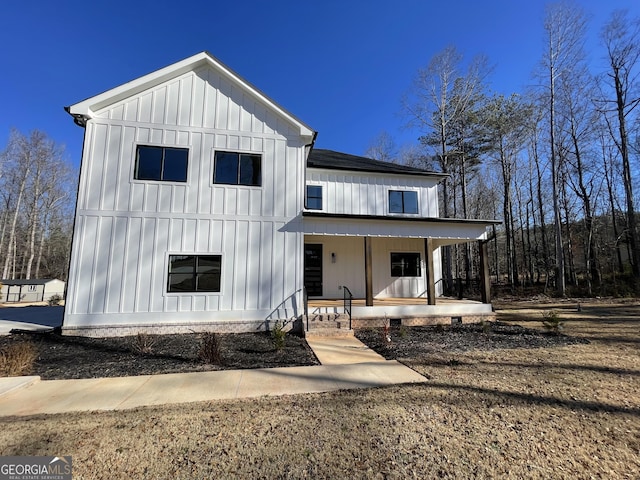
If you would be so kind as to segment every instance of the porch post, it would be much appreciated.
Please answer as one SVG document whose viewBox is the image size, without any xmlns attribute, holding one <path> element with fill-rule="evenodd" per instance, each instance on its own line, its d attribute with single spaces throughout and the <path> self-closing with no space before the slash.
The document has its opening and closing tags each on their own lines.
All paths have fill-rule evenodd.
<svg viewBox="0 0 640 480">
<path fill-rule="evenodd" d="M 366 306 L 373 306 L 373 296 L 372 273 L 372 255 L 371 238 L 366 236 L 364 238 L 365 268 L 365 280 L 366 302 Z"/>
<path fill-rule="evenodd" d="M 487 242 L 482 240 L 478 242 L 479 247 L 480 259 L 480 281 L 481 299 L 482 303 L 491 303 L 490 278 L 489 272 L 488 257 Z"/>
<path fill-rule="evenodd" d="M 425 277 L 427 290 L 428 304 L 431 305 L 436 305 L 435 284 L 434 276 L 433 247 L 433 238 L 424 238 L 425 262 L 426 268 Z"/>
</svg>

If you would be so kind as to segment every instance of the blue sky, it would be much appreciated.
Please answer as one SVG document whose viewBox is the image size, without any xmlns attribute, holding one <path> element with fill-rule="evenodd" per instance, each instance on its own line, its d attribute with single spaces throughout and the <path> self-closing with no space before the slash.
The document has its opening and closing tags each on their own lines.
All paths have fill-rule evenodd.
<svg viewBox="0 0 640 480">
<path fill-rule="evenodd" d="M 26 0 L 2 2 L 0 37 L 0 149 L 4 149 L 12 126 L 27 134 L 32 129 L 41 129 L 57 142 L 65 145 L 70 160 L 77 165 L 81 154 L 83 131 L 62 108 L 197 53 L 205 49 L 319 133 L 316 146 L 361 155 L 375 136 L 384 130 L 394 137 L 398 145 L 415 142 L 420 133 L 402 128 L 405 122 L 400 113 L 400 100 L 419 68 L 448 45 L 455 45 L 467 58 L 482 53 L 496 66 L 490 82 L 492 90 L 506 94 L 521 92 L 530 81 L 530 74 L 542 55 L 544 0 L 453 0 L 436 2 L 431 0 L 310 0 L 234 1 L 96 0 L 91 2 L 74 0 Z M 591 16 L 589 45 L 594 66 L 602 67 L 602 53 L 594 48 L 599 30 L 614 8 L 627 8 L 635 15 L 640 15 L 639 0 L 576 0 Z"/>
</svg>

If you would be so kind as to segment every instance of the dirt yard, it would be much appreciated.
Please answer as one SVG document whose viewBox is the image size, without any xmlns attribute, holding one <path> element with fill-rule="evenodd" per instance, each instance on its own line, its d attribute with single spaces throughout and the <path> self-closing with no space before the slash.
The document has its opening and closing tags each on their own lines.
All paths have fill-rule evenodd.
<svg viewBox="0 0 640 480">
<path fill-rule="evenodd" d="M 497 304 L 499 320 L 539 330 L 542 310 L 555 309 L 565 323 L 565 334 L 589 341 L 559 346 L 553 344 L 534 348 L 492 348 L 480 343 L 469 349 L 453 350 L 433 348 L 418 350 L 402 360 L 429 378 L 426 384 L 253 400 L 212 402 L 115 412 L 0 419 L 0 455 L 73 455 L 74 478 L 493 478 L 565 478 L 640 479 L 640 302 L 563 302 L 556 305 L 539 301 Z"/>
</svg>

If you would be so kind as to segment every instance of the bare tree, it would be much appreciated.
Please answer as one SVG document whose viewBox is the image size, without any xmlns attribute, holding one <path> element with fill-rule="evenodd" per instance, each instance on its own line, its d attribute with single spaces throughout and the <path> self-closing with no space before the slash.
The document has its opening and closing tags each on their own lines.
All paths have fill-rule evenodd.
<svg viewBox="0 0 640 480">
<path fill-rule="evenodd" d="M 615 162 L 614 160 L 616 148 L 611 146 L 607 141 L 604 127 L 598 130 L 598 140 L 600 145 L 604 179 L 606 187 L 609 211 L 611 216 L 613 238 L 611 242 L 607 242 L 611 248 L 615 251 L 615 265 L 619 273 L 624 273 L 624 268 L 620 246 L 620 241 L 621 236 L 618 228 L 616 198 L 615 186 L 617 182 L 615 178 Z M 611 268 L 614 273 L 616 268 Z"/>
<path fill-rule="evenodd" d="M 10 164 L 10 170 L 5 180 L 5 185 L 10 185 L 14 187 L 6 190 L 5 194 L 7 201 L 8 221 L 7 225 L 8 231 L 8 241 L 5 251 L 0 251 L 5 256 L 2 273 L 2 278 L 9 278 L 15 276 L 16 244 L 17 227 L 25 192 L 31 169 L 32 157 L 28 139 L 15 130 L 11 132 L 8 145 L 3 154 L 6 164 Z"/>
<path fill-rule="evenodd" d="M 484 82 L 490 70 L 486 56 L 474 56 L 464 72 L 462 66 L 463 57 L 454 46 L 449 46 L 433 57 L 427 67 L 419 70 L 410 93 L 403 99 L 403 109 L 410 126 L 417 127 L 422 134 L 420 139 L 423 144 L 433 148 L 437 164 L 443 173 L 451 173 L 454 145 L 454 123 L 467 113 L 471 104 L 483 88 Z M 449 181 L 445 180 L 442 185 L 442 212 L 444 217 L 451 217 L 450 187 Z M 451 248 L 445 247 L 443 257 L 443 265 L 447 286 L 451 289 L 452 281 Z"/>
<path fill-rule="evenodd" d="M 544 25 L 546 49 L 542 61 L 542 75 L 545 79 L 546 95 L 549 117 L 549 138 L 554 219 L 555 229 L 556 277 L 556 289 L 558 293 L 564 296 L 566 292 L 564 256 L 562 234 L 562 224 L 559 185 L 559 178 L 561 167 L 556 149 L 557 145 L 557 83 L 561 75 L 571 72 L 576 64 L 580 63 L 584 57 L 584 51 L 583 47 L 586 24 L 586 17 L 582 10 L 573 4 L 566 2 L 561 2 L 548 5 L 545 16 Z"/>
<path fill-rule="evenodd" d="M 525 145 L 527 121 L 531 114 L 531 106 L 525 103 L 515 94 L 508 98 L 501 96 L 494 96 L 488 103 L 485 111 L 486 119 L 485 124 L 489 150 L 494 162 L 498 166 L 502 180 L 503 218 L 505 231 L 507 272 L 509 281 L 512 285 L 519 284 L 519 279 L 514 228 L 515 224 L 513 204 L 513 193 L 514 179 L 518 155 Z"/>
<path fill-rule="evenodd" d="M 437 169 L 437 167 L 433 161 L 433 156 L 427 153 L 424 146 L 420 144 L 410 144 L 401 146 L 398 153 L 398 162 L 401 164 L 433 171 Z"/>
<path fill-rule="evenodd" d="M 36 130 L 26 136 L 15 130 L 11 132 L 7 147 L 1 154 L 3 171 L 0 181 L 0 260 L 3 278 L 18 277 L 30 278 L 34 275 L 39 276 L 42 264 L 52 264 L 46 254 L 55 231 L 62 251 L 68 251 L 71 235 L 72 207 L 76 189 L 76 178 L 71 167 L 65 162 L 63 149 L 42 132 Z M 68 262 L 55 266 L 56 276 L 65 278 Z"/>
<path fill-rule="evenodd" d="M 595 140 L 595 131 L 594 127 L 597 123 L 597 114 L 590 101 L 595 95 L 594 83 L 584 66 L 577 65 L 573 72 L 561 75 L 559 85 L 559 101 L 560 123 L 566 138 L 564 145 L 566 162 L 564 166 L 569 174 L 566 176 L 568 184 L 581 202 L 584 219 L 585 240 L 584 245 L 588 292 L 592 294 L 592 284 L 599 285 L 601 281 L 597 251 L 595 247 L 593 209 L 596 191 L 594 165 L 589 159 L 593 156 L 591 150 Z"/>
<path fill-rule="evenodd" d="M 626 203 L 627 231 L 627 240 L 630 246 L 632 271 L 635 278 L 640 278 L 640 243 L 637 237 L 638 233 L 634 202 L 632 172 L 630 158 L 630 141 L 627 129 L 629 117 L 640 102 L 638 94 L 638 76 L 640 72 L 637 67 L 640 56 L 640 19 L 630 19 L 627 11 L 615 11 L 602 29 L 601 36 L 606 50 L 609 69 L 604 79 L 612 91 L 614 98 L 607 98 L 603 96 L 600 109 L 607 124 L 611 136 L 619 152 L 622 163 L 623 180 Z"/>
<path fill-rule="evenodd" d="M 394 162 L 398 160 L 398 150 L 392 136 L 387 131 L 382 131 L 372 139 L 364 153 L 364 156 L 376 160 L 387 162 Z"/>
</svg>

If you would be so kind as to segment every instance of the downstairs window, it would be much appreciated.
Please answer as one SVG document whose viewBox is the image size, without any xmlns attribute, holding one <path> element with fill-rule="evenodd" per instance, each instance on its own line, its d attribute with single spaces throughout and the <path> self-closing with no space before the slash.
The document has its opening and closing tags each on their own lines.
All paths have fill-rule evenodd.
<svg viewBox="0 0 640 480">
<path fill-rule="evenodd" d="M 402 253 L 391 253 L 391 277 L 421 277 L 421 267 L 420 254 L 418 253 L 400 252 Z"/>
<path fill-rule="evenodd" d="M 168 291 L 173 293 L 200 292 L 220 292 L 221 268 L 221 255 L 169 255 Z"/>
</svg>

